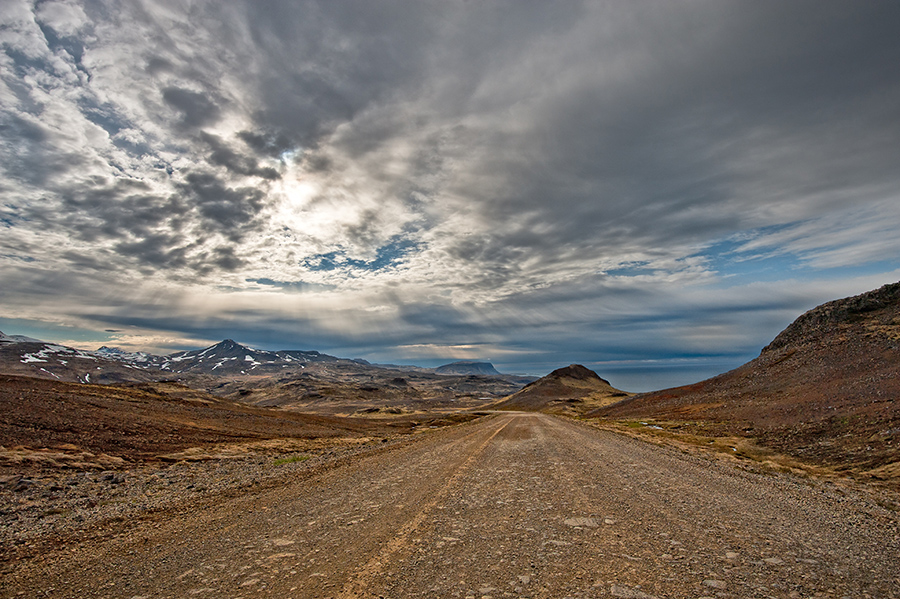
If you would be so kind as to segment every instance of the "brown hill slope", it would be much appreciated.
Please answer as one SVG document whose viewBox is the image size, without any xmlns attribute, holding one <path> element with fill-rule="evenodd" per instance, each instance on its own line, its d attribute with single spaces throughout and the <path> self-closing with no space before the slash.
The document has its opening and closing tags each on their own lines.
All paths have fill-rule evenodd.
<svg viewBox="0 0 900 599">
<path fill-rule="evenodd" d="M 808 462 L 885 478 L 900 478 L 900 291 L 900 282 L 854 297 L 823 304 L 798 318 L 752 361 L 732 371 L 692 385 L 638 395 L 588 414 L 593 417 L 650 419 L 698 423 L 708 431 L 748 437 L 765 446 Z"/>
<path fill-rule="evenodd" d="M 578 364 L 558 369 L 546 376 L 533 382 L 491 407 L 502 410 L 536 411 L 565 414 L 581 414 L 589 410 L 604 406 L 628 396 L 628 393 L 616 389 L 590 369 Z"/>
<path fill-rule="evenodd" d="M 175 383 L 155 383 L 121 386 L 64 383 L 0 374 L 0 472 L 40 466 L 86 468 L 121 467 L 129 463 L 155 459 L 161 455 L 189 448 L 287 438 L 337 438 L 386 436 L 410 430 L 412 422 L 382 422 L 359 419 L 338 418 L 254 407 L 220 399 Z"/>
</svg>

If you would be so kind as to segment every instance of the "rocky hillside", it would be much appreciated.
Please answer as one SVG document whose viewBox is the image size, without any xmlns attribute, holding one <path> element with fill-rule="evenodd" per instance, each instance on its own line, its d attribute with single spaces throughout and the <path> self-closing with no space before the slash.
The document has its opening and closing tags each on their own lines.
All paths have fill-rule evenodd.
<svg viewBox="0 0 900 599">
<path fill-rule="evenodd" d="M 773 340 L 756 359 L 732 371 L 692 385 L 638 395 L 588 414 L 595 417 L 651 419 L 715 425 L 722 433 L 751 437 L 765 446 L 809 462 L 849 469 L 877 477 L 900 477 L 900 295 L 900 282 L 861 295 L 826 303 L 802 315 Z"/>
<path fill-rule="evenodd" d="M 782 349 L 817 343 L 828 337 L 839 337 L 843 334 L 861 328 L 873 339 L 880 337 L 896 341 L 900 338 L 900 281 L 860 295 L 826 303 L 802 315 L 777 336 L 762 352 L 763 355 Z"/>
<path fill-rule="evenodd" d="M 548 375 L 533 382 L 493 406 L 494 409 L 507 410 L 536 411 L 565 414 L 579 414 L 620 400 L 630 394 L 616 389 L 590 369 L 577 363 L 554 371 Z"/>
</svg>

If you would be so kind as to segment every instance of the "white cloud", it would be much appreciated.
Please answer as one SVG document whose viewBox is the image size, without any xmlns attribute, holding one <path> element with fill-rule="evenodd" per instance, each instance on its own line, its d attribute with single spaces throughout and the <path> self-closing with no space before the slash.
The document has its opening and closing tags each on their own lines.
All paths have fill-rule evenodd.
<svg viewBox="0 0 900 599">
<path fill-rule="evenodd" d="M 76 34 L 88 24 L 88 18 L 83 9 L 75 3 L 55 1 L 51 2 L 43 2 L 38 5 L 35 15 L 39 21 L 49 26 L 61 36 L 71 36 Z"/>
</svg>

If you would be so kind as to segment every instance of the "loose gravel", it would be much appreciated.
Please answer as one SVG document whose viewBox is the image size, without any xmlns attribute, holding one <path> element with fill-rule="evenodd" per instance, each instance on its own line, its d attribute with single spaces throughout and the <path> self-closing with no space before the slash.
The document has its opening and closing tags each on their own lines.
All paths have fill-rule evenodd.
<svg viewBox="0 0 900 599">
<path fill-rule="evenodd" d="M 509 413 L 423 435 L 384 451 L 364 450 L 316 471 L 305 462 L 283 463 L 295 473 L 192 502 L 201 469 L 211 481 L 219 475 L 212 464 L 173 466 L 187 504 L 121 527 L 112 535 L 46 551 L 19 563 L 4 575 L 0 597 L 35 596 L 86 598 L 274 597 L 351 599 L 360 597 L 457 599 L 674 598 L 900 598 L 900 515 L 856 490 L 785 474 L 750 472 L 723 461 L 685 453 L 544 415 Z M 116 473 L 95 473 L 92 484 L 110 488 L 132 484 L 103 479 Z"/>
<path fill-rule="evenodd" d="M 400 438 L 392 440 L 345 439 L 334 442 L 264 442 L 255 446 L 231 447 L 213 451 L 188 451 L 173 455 L 168 462 L 157 462 L 124 470 L 84 471 L 55 470 L 25 474 L 0 476 L 0 557 L 7 565 L 18 556 L 28 556 L 71 540 L 80 540 L 108 527 L 121 528 L 146 516 L 181 509 L 215 500 L 219 496 L 247 492 L 340 464 L 349 457 L 384 449 L 408 442 Z M 279 452 L 272 450 L 279 445 L 301 446 L 303 451 Z"/>
</svg>

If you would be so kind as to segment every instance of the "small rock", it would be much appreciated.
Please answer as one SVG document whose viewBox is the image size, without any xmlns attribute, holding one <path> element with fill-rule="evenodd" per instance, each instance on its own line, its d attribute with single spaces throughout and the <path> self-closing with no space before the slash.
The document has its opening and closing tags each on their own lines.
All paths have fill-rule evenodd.
<svg viewBox="0 0 900 599">
<path fill-rule="evenodd" d="M 724 581 L 713 579 L 708 579 L 703 581 L 703 585 L 712 588 L 720 589 L 724 589 L 728 586 Z"/>
<path fill-rule="evenodd" d="M 102 481 L 113 485 L 117 485 L 125 482 L 125 477 L 114 472 L 109 471 L 103 473 L 101 479 Z"/>
<path fill-rule="evenodd" d="M 773 565 L 780 565 L 784 563 L 785 562 L 781 559 L 777 557 L 772 557 L 770 558 L 766 558 L 761 561 L 765 562 L 766 564 Z"/>
<path fill-rule="evenodd" d="M 585 517 L 575 517 L 564 520 L 564 524 L 575 527 L 587 527 L 591 528 L 599 526 L 594 519 Z"/>
<path fill-rule="evenodd" d="M 637 589 L 632 589 L 628 587 L 617 585 L 612 585 L 609 592 L 615 597 L 622 599 L 658 599 L 655 597 L 645 593 Z"/>
</svg>

